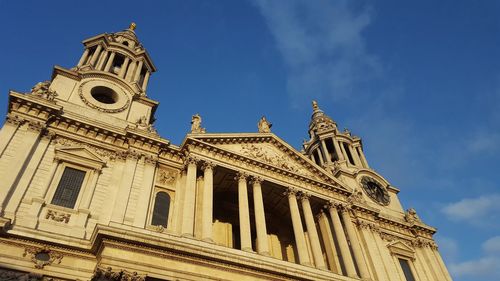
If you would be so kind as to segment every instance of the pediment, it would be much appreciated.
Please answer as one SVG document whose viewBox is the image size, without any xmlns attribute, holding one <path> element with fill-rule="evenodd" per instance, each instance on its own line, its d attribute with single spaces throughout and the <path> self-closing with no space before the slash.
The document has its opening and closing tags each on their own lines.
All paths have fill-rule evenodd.
<svg viewBox="0 0 500 281">
<path fill-rule="evenodd" d="M 208 143 L 218 148 L 277 168 L 304 177 L 317 181 L 326 182 L 340 186 L 344 186 L 341 182 L 301 153 L 272 133 L 251 133 L 249 134 L 207 134 L 192 136 L 192 138 Z"/>
<path fill-rule="evenodd" d="M 394 241 L 390 243 L 387 246 L 392 254 L 394 254 L 406 257 L 413 259 L 415 255 L 415 250 L 404 243 L 400 241 Z"/>
<path fill-rule="evenodd" d="M 89 150 L 83 147 L 68 147 L 66 148 L 56 148 L 55 153 L 55 158 L 63 161 L 70 162 L 92 168 L 97 169 L 101 169 L 105 165 L 105 161 L 104 161 L 98 156 Z"/>
</svg>

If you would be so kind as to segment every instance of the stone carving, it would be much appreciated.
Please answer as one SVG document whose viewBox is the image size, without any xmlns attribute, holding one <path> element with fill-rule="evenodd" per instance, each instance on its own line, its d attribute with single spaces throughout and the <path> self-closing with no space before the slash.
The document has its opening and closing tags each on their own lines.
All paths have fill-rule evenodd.
<svg viewBox="0 0 500 281">
<path fill-rule="evenodd" d="M 63 256 L 61 253 L 55 252 L 46 246 L 42 248 L 34 247 L 29 247 L 25 248 L 25 253 L 24 251 L 23 257 L 28 256 L 35 265 L 35 268 L 39 269 L 43 269 L 47 265 L 51 265 L 54 263 L 60 264 Z"/>
<path fill-rule="evenodd" d="M 58 95 L 55 91 L 49 89 L 50 83 L 50 81 L 43 81 L 45 82 L 40 82 L 35 85 L 31 90 L 31 94 L 41 97 L 48 100 L 49 101 L 54 101 L 55 97 L 59 96 Z"/>
<path fill-rule="evenodd" d="M 433 241 L 428 239 L 420 238 L 416 238 L 411 241 L 411 245 L 415 247 L 423 248 L 424 247 L 428 247 L 434 250 L 436 250 L 438 249 L 437 244 Z"/>
<path fill-rule="evenodd" d="M 379 226 L 374 223 L 357 219 L 359 220 L 355 221 L 356 225 L 361 229 L 367 229 L 377 233 L 380 233 L 380 229 Z"/>
<path fill-rule="evenodd" d="M 172 184 L 175 181 L 176 177 L 175 173 L 172 171 L 161 169 L 160 168 L 157 178 L 157 183 L 164 185 Z"/>
<path fill-rule="evenodd" d="M 45 278 L 40 274 L 31 273 L 15 271 L 11 270 L 4 269 L 0 269 L 0 280 L 3 281 L 20 281 L 18 280 L 25 281 L 35 281 L 46 280 L 50 280 L 49 278 Z"/>
<path fill-rule="evenodd" d="M 123 111 L 130 106 L 130 99 L 125 95 L 124 94 L 121 98 L 127 99 L 126 100 L 122 107 L 116 108 L 104 108 L 87 99 L 83 90 L 84 85 L 93 80 L 91 80 L 81 84 L 78 90 L 79 96 L 82 101 L 88 106 L 99 111 L 107 113 L 115 113 Z"/>
<path fill-rule="evenodd" d="M 297 189 L 290 187 L 288 188 L 287 188 L 283 194 L 283 195 L 288 196 L 295 196 L 297 195 L 299 191 Z"/>
<path fill-rule="evenodd" d="M 241 153 L 246 156 L 260 160 L 267 163 L 289 171 L 295 173 L 303 175 L 305 174 L 301 171 L 301 167 L 296 165 L 287 157 L 283 155 L 275 155 L 277 154 L 272 155 L 269 151 L 264 150 L 260 147 L 256 146 L 252 144 L 243 144 L 242 147 Z"/>
<path fill-rule="evenodd" d="M 87 143 L 80 142 L 58 136 L 56 138 L 56 143 L 63 146 L 70 147 L 78 147 L 85 148 L 89 150 L 102 157 L 105 157 L 110 159 L 114 159 L 119 156 L 121 157 L 125 157 L 127 155 L 126 152 L 121 152 L 119 151 L 115 152 L 108 150 L 102 149 L 98 147 L 91 145 Z"/>
<path fill-rule="evenodd" d="M 17 126 L 22 124 L 27 121 L 17 115 L 15 115 L 9 114 L 8 116 L 7 114 L 6 122 L 13 125 Z"/>
<path fill-rule="evenodd" d="M 147 122 L 147 117 L 145 116 L 143 116 L 139 118 L 138 119 L 135 123 L 135 127 L 142 130 L 145 130 L 151 133 L 157 134 L 157 132 L 153 125 Z"/>
<path fill-rule="evenodd" d="M 205 128 L 203 128 L 201 127 L 202 119 L 200 115 L 198 114 L 196 114 L 192 116 L 191 125 L 191 133 L 204 133 L 206 132 Z"/>
<path fill-rule="evenodd" d="M 266 120 L 265 116 L 262 116 L 258 123 L 258 132 L 261 133 L 270 133 L 271 131 L 272 124 Z"/>
<path fill-rule="evenodd" d="M 366 202 L 364 198 L 363 199 L 363 194 L 361 190 L 357 189 L 355 189 L 352 194 L 348 197 L 347 201 L 352 204 L 354 203 L 358 203 L 363 204 Z"/>
<path fill-rule="evenodd" d="M 146 275 L 141 275 L 136 272 L 129 272 L 125 270 L 121 270 L 117 271 L 114 270 L 110 267 L 105 268 L 97 267 L 91 280 L 94 281 L 144 281 L 146 277 Z"/>
<path fill-rule="evenodd" d="M 48 219 L 50 219 L 57 222 L 63 222 L 67 224 L 69 221 L 71 217 L 71 214 L 67 213 L 60 212 L 53 210 L 51 210 L 49 209 L 46 214 L 45 218 Z"/>
<path fill-rule="evenodd" d="M 409 208 L 411 209 L 406 210 L 405 215 L 404 217 L 406 222 L 413 224 L 416 222 L 420 222 L 421 221 L 414 208 Z"/>
</svg>

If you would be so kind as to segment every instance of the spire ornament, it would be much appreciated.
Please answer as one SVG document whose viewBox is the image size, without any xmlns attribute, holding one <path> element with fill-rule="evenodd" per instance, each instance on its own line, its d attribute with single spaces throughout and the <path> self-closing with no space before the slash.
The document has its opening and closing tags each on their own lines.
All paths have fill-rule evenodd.
<svg viewBox="0 0 500 281">
<path fill-rule="evenodd" d="M 136 24 L 135 22 L 131 22 L 128 29 L 132 30 L 133 32 L 135 30 L 137 25 Z"/>
</svg>

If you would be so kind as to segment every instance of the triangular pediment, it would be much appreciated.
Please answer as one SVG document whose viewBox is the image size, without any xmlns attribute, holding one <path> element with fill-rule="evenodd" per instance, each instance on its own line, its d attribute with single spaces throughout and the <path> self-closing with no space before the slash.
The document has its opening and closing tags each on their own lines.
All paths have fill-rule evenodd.
<svg viewBox="0 0 500 281">
<path fill-rule="evenodd" d="M 95 154 L 86 148 L 82 147 L 65 147 L 63 148 L 57 148 L 55 152 L 58 159 L 68 162 L 70 162 L 89 167 L 93 168 L 98 169 L 102 168 L 105 164 L 103 160 Z"/>
<path fill-rule="evenodd" d="M 191 138 L 207 143 L 216 147 L 233 153 L 286 171 L 291 173 L 317 181 L 325 182 L 339 186 L 344 184 L 287 143 L 272 133 L 249 133 L 247 134 L 206 134 L 192 135 Z"/>
<path fill-rule="evenodd" d="M 391 253 L 410 258 L 414 258 L 415 253 L 414 249 L 410 247 L 404 243 L 398 240 L 397 240 L 388 244 L 387 246 L 389 249 Z"/>
</svg>

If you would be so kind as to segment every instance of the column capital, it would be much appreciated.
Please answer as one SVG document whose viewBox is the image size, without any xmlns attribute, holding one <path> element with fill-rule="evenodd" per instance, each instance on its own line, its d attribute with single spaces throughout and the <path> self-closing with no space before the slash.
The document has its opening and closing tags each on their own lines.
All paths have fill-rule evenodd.
<svg viewBox="0 0 500 281">
<path fill-rule="evenodd" d="M 202 165 L 202 169 L 203 171 L 208 170 L 206 169 L 213 170 L 216 166 L 216 164 L 210 161 L 204 161 Z"/>
<path fill-rule="evenodd" d="M 347 210 L 348 206 L 346 203 L 334 200 L 329 200 L 325 206 L 327 208 L 333 208 L 338 210 L 341 211 Z"/>
<path fill-rule="evenodd" d="M 197 164 L 199 161 L 199 159 L 195 157 L 188 155 L 185 159 L 184 165 L 187 165 L 185 166 L 192 164 L 197 165 Z"/>
<path fill-rule="evenodd" d="M 309 200 L 311 196 L 312 195 L 308 192 L 301 192 L 298 194 L 298 198 L 301 200 Z"/>
<path fill-rule="evenodd" d="M 6 118 L 6 123 L 11 124 L 17 126 L 22 124 L 26 122 L 26 120 L 17 115 L 9 114 L 8 114 Z"/>
<path fill-rule="evenodd" d="M 262 177 L 256 176 L 251 176 L 251 178 L 250 182 L 252 185 L 256 184 L 260 184 L 264 181 Z"/>
<path fill-rule="evenodd" d="M 322 217 L 326 215 L 323 209 L 321 209 L 320 208 L 319 213 L 318 212 L 315 216 L 316 219 L 320 219 Z"/>
<path fill-rule="evenodd" d="M 247 173 L 243 172 L 237 172 L 235 178 L 233 179 L 240 181 L 246 181 L 249 176 Z"/>
<path fill-rule="evenodd" d="M 295 188 L 291 187 L 288 187 L 283 194 L 284 195 L 289 196 L 293 196 L 291 195 L 295 196 L 297 195 L 299 191 Z"/>
<path fill-rule="evenodd" d="M 196 181 L 200 181 L 204 180 L 204 177 L 200 175 L 200 177 L 199 175 L 196 179 Z"/>
</svg>

